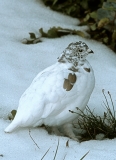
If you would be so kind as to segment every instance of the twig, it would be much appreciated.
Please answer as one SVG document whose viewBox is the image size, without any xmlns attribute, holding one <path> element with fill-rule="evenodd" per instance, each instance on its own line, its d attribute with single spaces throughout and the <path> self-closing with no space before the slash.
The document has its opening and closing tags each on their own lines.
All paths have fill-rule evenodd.
<svg viewBox="0 0 116 160">
<path fill-rule="evenodd" d="M 85 157 L 89 152 L 88 150 L 88 152 L 79 160 L 83 160 Z"/>
<path fill-rule="evenodd" d="M 51 147 L 45 152 L 45 153 L 41 159 L 42 160 L 43 160 L 43 159 L 46 155 L 50 149 Z"/>
<path fill-rule="evenodd" d="M 40 149 L 38 145 L 33 138 L 30 133 L 32 132 L 29 130 L 29 135 L 32 140 L 37 147 L 39 149 Z"/>
<path fill-rule="evenodd" d="M 53 160 L 55 160 L 57 153 L 59 146 L 59 138 L 58 140 L 58 144 L 56 150 L 55 155 Z"/>
<path fill-rule="evenodd" d="M 69 139 L 66 143 L 66 147 L 69 147 Z"/>
</svg>

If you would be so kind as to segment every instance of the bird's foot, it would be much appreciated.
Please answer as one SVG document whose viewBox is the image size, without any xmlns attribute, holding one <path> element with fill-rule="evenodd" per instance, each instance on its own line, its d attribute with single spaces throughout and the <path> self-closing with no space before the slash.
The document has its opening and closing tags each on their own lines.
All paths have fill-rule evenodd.
<svg viewBox="0 0 116 160">
<path fill-rule="evenodd" d="M 57 135 L 60 136 L 65 136 L 63 134 L 58 127 L 52 127 L 52 133 Z"/>
<path fill-rule="evenodd" d="M 59 127 L 53 127 L 45 126 L 45 128 L 48 132 L 50 134 L 54 134 L 58 136 L 65 136 L 61 133 L 63 132 L 59 132 L 61 131 L 57 128 Z"/>
<path fill-rule="evenodd" d="M 81 136 L 77 134 L 75 134 L 75 130 L 72 124 L 65 124 L 64 126 L 63 124 L 63 129 L 64 135 L 65 135 L 70 138 L 78 142 L 80 142 Z"/>
</svg>

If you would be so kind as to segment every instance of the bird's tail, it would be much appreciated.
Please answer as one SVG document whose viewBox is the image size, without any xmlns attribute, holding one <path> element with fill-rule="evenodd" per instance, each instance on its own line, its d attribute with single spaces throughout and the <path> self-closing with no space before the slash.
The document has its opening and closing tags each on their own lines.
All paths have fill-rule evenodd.
<svg viewBox="0 0 116 160">
<path fill-rule="evenodd" d="M 13 131 L 19 127 L 19 124 L 16 123 L 14 119 L 9 126 L 4 130 L 4 132 L 9 133 Z"/>
</svg>

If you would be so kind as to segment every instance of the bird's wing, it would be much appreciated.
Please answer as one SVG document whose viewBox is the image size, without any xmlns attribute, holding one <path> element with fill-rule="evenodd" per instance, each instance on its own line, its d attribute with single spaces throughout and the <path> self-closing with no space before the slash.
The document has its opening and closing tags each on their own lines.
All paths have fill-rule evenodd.
<svg viewBox="0 0 116 160">
<path fill-rule="evenodd" d="M 65 102 L 66 97 L 74 96 L 76 88 L 74 87 L 77 80 L 77 75 L 70 70 L 67 69 L 57 68 L 57 70 L 55 66 L 53 66 L 45 70 L 38 74 L 36 78 L 33 81 L 29 88 L 25 91 L 20 100 L 19 104 L 19 108 L 22 108 L 27 107 L 27 110 L 29 110 L 29 114 L 30 113 L 34 112 L 41 113 L 41 118 L 45 118 L 46 117 L 53 112 L 61 112 L 64 106 L 65 108 L 65 103 L 68 103 L 69 101 L 69 100 Z"/>
</svg>

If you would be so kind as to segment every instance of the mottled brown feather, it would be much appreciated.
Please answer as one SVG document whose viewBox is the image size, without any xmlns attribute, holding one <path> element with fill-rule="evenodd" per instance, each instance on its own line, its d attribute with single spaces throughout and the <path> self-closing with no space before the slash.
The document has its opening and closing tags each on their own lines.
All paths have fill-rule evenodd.
<svg viewBox="0 0 116 160">
<path fill-rule="evenodd" d="M 84 68 L 85 71 L 90 72 L 90 68 Z"/>
<path fill-rule="evenodd" d="M 70 70 L 74 72 L 78 72 L 78 69 L 74 68 L 76 67 L 72 67 L 67 70 Z"/>
<path fill-rule="evenodd" d="M 68 79 L 65 79 L 64 81 L 63 88 L 67 90 L 65 91 L 70 91 L 71 90 L 73 86 Z"/>
<path fill-rule="evenodd" d="M 71 83 L 75 83 L 76 81 L 76 75 L 71 73 L 69 73 L 68 78 L 68 79 Z"/>
</svg>

